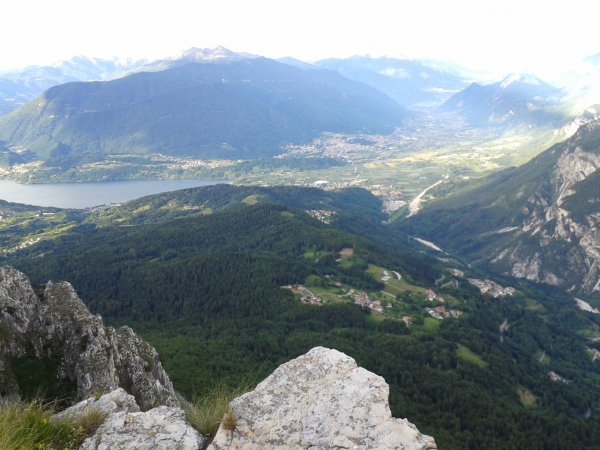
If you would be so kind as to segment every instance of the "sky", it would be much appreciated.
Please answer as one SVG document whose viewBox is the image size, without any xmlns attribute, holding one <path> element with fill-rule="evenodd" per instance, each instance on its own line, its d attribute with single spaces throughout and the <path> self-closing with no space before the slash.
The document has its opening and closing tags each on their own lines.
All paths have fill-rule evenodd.
<svg viewBox="0 0 600 450">
<path fill-rule="evenodd" d="M 451 61 L 498 76 L 511 72 L 532 72 L 549 79 L 567 70 L 583 57 L 600 52 L 600 40 L 597 36 L 597 21 L 600 5 L 590 0 L 553 1 L 523 0 L 410 0 L 155 0 L 1 0 L 0 11 L 1 70 L 36 64 L 49 64 L 75 56 L 155 58 L 177 55 L 187 48 L 224 46 L 232 50 L 252 53 L 274 58 L 288 56 L 310 61 L 331 57 L 345 57 L 360 55 L 424 58 Z"/>
</svg>

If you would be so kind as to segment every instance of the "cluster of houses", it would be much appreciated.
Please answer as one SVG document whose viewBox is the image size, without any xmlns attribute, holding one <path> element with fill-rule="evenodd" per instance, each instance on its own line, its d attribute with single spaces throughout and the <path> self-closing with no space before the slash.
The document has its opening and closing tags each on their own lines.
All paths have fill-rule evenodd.
<svg viewBox="0 0 600 450">
<path fill-rule="evenodd" d="M 441 303 L 445 303 L 445 299 L 441 296 L 439 296 L 431 289 L 427 289 L 425 293 L 426 299 L 429 301 L 437 301 Z"/>
<path fill-rule="evenodd" d="M 373 300 L 364 292 L 360 291 L 360 292 L 354 294 L 354 300 L 355 304 L 359 305 L 362 307 L 368 308 L 374 311 L 383 312 L 383 308 L 379 300 Z"/>
<path fill-rule="evenodd" d="M 462 311 L 452 309 L 448 309 L 444 306 L 439 306 L 434 308 L 426 307 L 425 310 L 429 315 L 435 319 L 440 320 L 451 318 L 457 319 L 462 315 Z"/>
<path fill-rule="evenodd" d="M 511 287 L 504 287 L 493 281 L 488 279 L 483 280 L 471 278 L 467 278 L 467 280 L 470 284 L 475 286 L 479 289 L 482 294 L 492 296 L 493 298 L 497 298 L 509 296 L 513 296 L 515 292 L 515 288 Z"/>
<path fill-rule="evenodd" d="M 397 197 L 391 196 L 387 196 L 382 199 L 383 210 L 388 214 L 391 214 L 403 207 L 407 204 L 407 202 Z"/>
<path fill-rule="evenodd" d="M 323 300 L 314 294 L 308 289 L 302 285 L 287 285 L 281 287 L 284 289 L 290 290 L 293 295 L 299 296 L 300 301 L 305 304 L 320 305 L 324 304 Z"/>
<path fill-rule="evenodd" d="M 332 218 L 335 213 L 335 211 L 329 210 L 309 210 L 305 212 L 312 217 L 326 224 L 330 224 L 332 220 Z"/>
<path fill-rule="evenodd" d="M 427 314 L 437 320 L 441 320 L 451 318 L 457 319 L 463 314 L 462 311 L 452 309 L 448 309 L 443 305 L 435 307 L 426 307 L 425 310 Z M 432 289 L 427 289 L 425 293 L 426 299 L 431 302 L 436 301 L 440 303 L 445 303 L 445 299 L 441 296 L 437 295 Z"/>
<path fill-rule="evenodd" d="M 377 312 L 383 312 L 383 308 L 381 301 L 372 299 L 368 296 L 368 294 L 362 291 L 356 291 L 351 288 L 345 296 L 351 297 L 354 301 L 354 303 L 362 307 L 370 309 Z M 302 285 L 288 285 L 281 287 L 284 289 L 290 290 L 291 293 L 299 297 L 299 299 L 302 303 L 316 305 L 322 305 L 324 304 L 323 300 L 313 293 L 306 287 Z M 337 282 L 336 285 L 341 286 L 341 283 Z"/>
<path fill-rule="evenodd" d="M 11 218 L 13 215 L 14 214 L 10 211 L 1 211 L 0 209 L 0 220 Z"/>
<path fill-rule="evenodd" d="M 37 237 L 35 238 L 31 238 L 16 245 L 10 248 L 6 248 L 0 249 L 0 254 L 10 254 L 15 253 L 20 250 L 30 247 L 41 241 L 42 237 Z"/>
<path fill-rule="evenodd" d="M 446 300 L 431 289 L 427 289 L 424 293 L 425 299 L 430 302 L 435 302 L 440 306 L 425 307 L 424 312 L 436 320 L 457 319 L 461 317 L 463 313 L 462 311 L 448 308 L 445 304 Z M 343 295 L 339 295 L 340 299 L 345 298 L 351 299 L 356 304 L 362 307 L 376 312 L 383 313 L 384 309 L 381 300 L 371 298 L 366 292 L 349 288 Z M 323 305 L 325 301 L 302 285 L 288 285 L 281 287 L 291 291 L 302 303 L 316 305 Z M 495 296 L 501 293 L 507 296 L 506 292 L 514 292 L 514 288 L 504 288 L 489 280 L 483 280 L 469 279 L 469 282 L 473 281 L 478 283 L 485 292 Z M 393 279 L 402 279 L 402 275 L 397 272 L 383 271 L 381 281 L 385 283 Z M 347 248 L 340 251 L 340 261 L 345 258 L 351 257 L 353 252 L 351 248 Z M 332 275 L 325 275 L 330 284 L 343 289 L 342 283 L 333 279 Z M 413 324 L 413 317 L 406 315 L 401 318 L 408 328 Z M 391 308 L 392 304 L 388 304 L 386 308 Z"/>
</svg>

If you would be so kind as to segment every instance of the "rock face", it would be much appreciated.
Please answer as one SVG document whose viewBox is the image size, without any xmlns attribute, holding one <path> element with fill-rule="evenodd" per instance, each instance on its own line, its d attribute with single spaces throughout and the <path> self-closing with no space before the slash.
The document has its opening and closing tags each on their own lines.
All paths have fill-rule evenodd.
<svg viewBox="0 0 600 450">
<path fill-rule="evenodd" d="M 314 450 L 337 449 L 437 449 L 433 438 L 420 434 L 416 427 L 405 419 L 392 418 L 388 403 L 389 388 L 383 378 L 358 367 L 355 360 L 342 353 L 321 347 L 316 347 L 307 353 L 279 367 L 253 391 L 236 398 L 230 404 L 232 420 L 220 427 L 208 450 L 261 449 L 283 450 L 290 449 L 309 449 Z"/>
<path fill-rule="evenodd" d="M 600 119 L 582 126 L 571 138 L 548 149 L 520 167 L 506 170 L 493 175 L 476 187 L 435 203 L 412 220 L 410 224 L 403 224 L 413 232 L 420 231 L 426 237 L 453 251 L 467 256 L 474 261 L 488 264 L 499 272 L 516 277 L 560 287 L 576 295 L 600 295 Z"/>
<path fill-rule="evenodd" d="M 124 327 L 117 329 L 104 326 L 102 318 L 89 312 L 69 283 L 47 283 L 43 289 L 36 293 L 25 275 L 10 267 L 0 267 L 0 396 L 18 395 L 23 386 L 19 381 L 24 375 L 16 373 L 24 362 L 43 361 L 57 383 L 71 383 L 76 392 L 76 399 L 83 399 L 122 387 L 133 395 L 140 407 L 144 410 L 161 405 L 178 405 L 171 381 L 163 369 L 155 349 L 139 338 L 130 328 Z"/>
<path fill-rule="evenodd" d="M 529 195 L 521 206 L 522 220 L 515 230 L 513 237 L 491 262 L 513 276 L 553 285 L 557 285 L 578 292 L 589 294 L 600 290 L 600 254 L 599 247 L 600 243 L 598 207 L 598 190 L 589 186 L 597 185 L 600 160 L 598 141 L 600 134 L 600 121 L 582 127 L 570 140 L 552 148 L 539 158 L 543 164 L 544 160 L 555 160 L 554 165 L 547 170 L 537 190 Z"/>
<path fill-rule="evenodd" d="M 186 422 L 184 413 L 180 408 L 163 406 L 157 407 L 142 413 L 133 396 L 120 388 L 97 399 L 91 397 L 54 416 L 53 420 L 73 419 L 90 412 L 100 412 L 105 418 L 103 424 L 89 437 L 80 445 L 80 450 L 126 450 L 134 448 L 138 450 L 198 450 L 204 446 L 204 438 Z"/>
</svg>

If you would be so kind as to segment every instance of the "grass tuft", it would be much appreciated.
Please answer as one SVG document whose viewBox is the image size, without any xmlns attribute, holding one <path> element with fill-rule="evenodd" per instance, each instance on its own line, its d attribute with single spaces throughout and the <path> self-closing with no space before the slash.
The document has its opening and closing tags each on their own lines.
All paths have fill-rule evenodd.
<svg viewBox="0 0 600 450">
<path fill-rule="evenodd" d="M 85 412 L 80 416 L 75 418 L 71 425 L 76 434 L 81 442 L 89 436 L 93 435 L 96 431 L 103 423 L 105 419 L 105 415 L 100 411 L 96 409 L 93 409 Z"/>
<path fill-rule="evenodd" d="M 28 404 L 16 403 L 5 403 L 0 406 L 0 448 L 8 450 L 25 448 L 30 449 L 70 448 L 74 445 L 73 430 L 67 423 L 56 423 L 50 420 L 53 410 L 49 407 L 36 400 Z"/>
<path fill-rule="evenodd" d="M 236 419 L 235 415 L 232 411 L 228 410 L 224 415 L 221 423 L 224 429 L 227 430 L 235 430 L 236 426 Z"/>
<path fill-rule="evenodd" d="M 225 429 L 235 429 L 236 418 L 229 408 L 229 403 L 235 398 L 250 390 L 245 386 L 235 388 L 224 384 L 219 384 L 206 392 L 195 396 L 193 401 L 186 409 L 186 413 L 188 420 L 192 426 L 205 436 L 214 436 L 222 421 Z"/>
<path fill-rule="evenodd" d="M 69 449 L 76 448 L 101 425 L 105 417 L 100 412 L 90 412 L 72 420 L 57 421 L 50 419 L 55 411 L 51 405 L 35 400 L 29 403 L 9 402 L 0 403 L 0 449 L 7 450 L 18 450 L 27 449 L 36 450 Z"/>
</svg>

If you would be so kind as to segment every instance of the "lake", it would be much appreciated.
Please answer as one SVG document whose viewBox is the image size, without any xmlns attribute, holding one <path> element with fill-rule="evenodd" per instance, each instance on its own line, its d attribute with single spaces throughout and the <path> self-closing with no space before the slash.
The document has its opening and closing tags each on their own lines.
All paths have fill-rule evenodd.
<svg viewBox="0 0 600 450">
<path fill-rule="evenodd" d="M 0 199 L 11 202 L 41 206 L 48 206 L 64 208 L 84 208 L 113 203 L 119 203 L 153 194 L 194 187 L 223 183 L 223 181 L 189 180 L 143 180 L 104 182 L 82 183 L 38 184 L 20 184 L 7 180 L 0 180 Z"/>
</svg>

